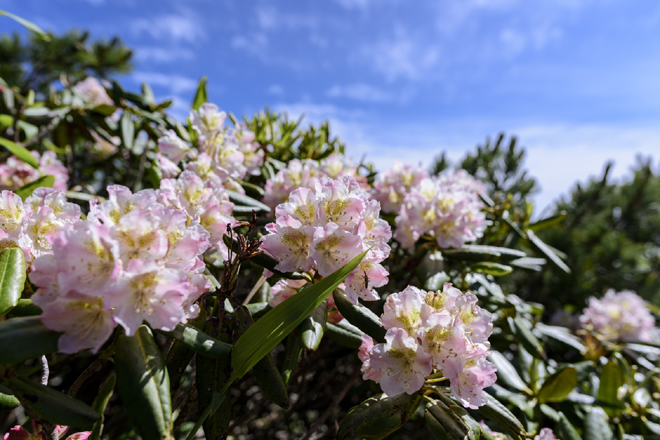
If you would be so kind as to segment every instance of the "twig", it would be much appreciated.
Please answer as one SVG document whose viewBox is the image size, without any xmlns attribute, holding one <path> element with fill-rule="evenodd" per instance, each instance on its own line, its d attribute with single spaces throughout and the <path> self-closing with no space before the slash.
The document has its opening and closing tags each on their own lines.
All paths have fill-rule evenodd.
<svg viewBox="0 0 660 440">
<path fill-rule="evenodd" d="M 262 286 L 266 280 L 266 277 L 262 275 L 260 278 L 243 302 L 243 305 L 247 305 L 256 293 Z"/>
<path fill-rule="evenodd" d="M 343 399 L 352 386 L 359 376 L 361 371 L 357 367 L 354 373 L 332 403 L 310 429 L 301 440 L 308 440 L 323 424 L 330 416 L 335 409 Z"/>
<path fill-rule="evenodd" d="M 41 384 L 45 386 L 49 385 L 48 384 L 49 376 L 49 367 L 47 359 L 45 355 L 42 355 L 40 360 L 41 360 L 42 371 L 41 380 Z"/>
<path fill-rule="evenodd" d="M 24 147 L 28 147 L 35 144 L 52 131 L 53 128 L 58 124 L 61 119 L 60 117 L 55 117 L 45 126 L 32 138 L 24 143 Z"/>
</svg>

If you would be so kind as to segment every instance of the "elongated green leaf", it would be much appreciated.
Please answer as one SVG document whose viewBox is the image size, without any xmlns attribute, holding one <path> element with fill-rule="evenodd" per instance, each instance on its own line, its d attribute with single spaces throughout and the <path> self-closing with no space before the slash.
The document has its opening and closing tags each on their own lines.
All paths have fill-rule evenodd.
<svg viewBox="0 0 660 440">
<path fill-rule="evenodd" d="M 7 139 L 0 137 L 0 145 L 4 146 L 8 150 L 14 155 L 21 160 L 36 169 L 38 169 L 39 165 L 36 159 L 26 148 Z"/>
<path fill-rule="evenodd" d="M 471 439 L 470 433 L 470 429 L 458 414 L 457 414 L 444 402 L 439 400 L 434 404 L 429 404 L 425 412 L 429 415 L 426 417 L 427 429 L 433 438 L 455 440 L 467 440 Z"/>
<path fill-rule="evenodd" d="M 5 248 L 0 253 L 0 316 L 5 314 L 12 310 L 18 303 L 23 290 L 26 278 L 26 268 L 23 250 L 19 248 Z"/>
<path fill-rule="evenodd" d="M 442 253 L 452 258 L 467 260 L 472 260 L 481 261 L 485 259 L 494 259 L 511 260 L 526 257 L 524 252 L 513 249 L 492 246 L 476 245 L 464 245 L 463 247 L 443 250 Z"/>
<path fill-rule="evenodd" d="M 600 376 L 600 381 L 598 389 L 597 399 L 608 406 L 603 406 L 608 415 L 613 416 L 621 413 L 621 408 L 623 403 L 618 394 L 620 388 L 624 383 L 623 373 L 616 361 L 610 361 L 603 366 Z"/>
<path fill-rule="evenodd" d="M 104 412 L 109 401 L 113 394 L 116 382 L 116 375 L 112 374 L 102 385 L 98 395 L 94 400 L 92 407 L 101 417 L 94 425 L 89 440 L 99 440 L 102 433 L 104 421 Z"/>
<path fill-rule="evenodd" d="M 380 318 L 369 309 L 360 304 L 352 304 L 343 292 L 338 288 L 333 294 L 336 307 L 345 319 L 378 342 L 384 342 L 384 339 L 386 331 L 383 327 Z"/>
<path fill-rule="evenodd" d="M 560 433 L 559 436 L 562 440 L 582 440 L 582 438 L 579 434 L 574 426 L 570 422 L 562 412 L 560 412 L 559 415 L 560 416 L 559 429 Z"/>
<path fill-rule="evenodd" d="M 0 390 L 0 414 L 11 411 L 20 404 L 19 400 L 13 395 L 9 389 L 4 389 L 3 386 Z"/>
<path fill-rule="evenodd" d="M 471 270 L 475 272 L 483 273 L 497 277 L 506 275 L 512 272 L 513 268 L 510 266 L 498 263 L 485 261 L 481 261 L 473 264 L 470 267 Z"/>
<path fill-rule="evenodd" d="M 169 377 L 163 361 L 163 357 L 153 338 L 151 331 L 147 326 L 141 326 L 132 337 L 124 335 L 119 336 L 114 357 L 117 377 L 117 389 L 125 406 L 130 419 L 138 434 L 145 440 L 161 440 L 170 436 L 172 428 L 172 409 L 170 393 Z"/>
<path fill-rule="evenodd" d="M 206 86 L 207 79 L 204 75 L 200 80 L 198 86 L 195 96 L 192 103 L 192 110 L 198 110 L 204 103 L 208 102 L 208 98 Z"/>
<path fill-rule="evenodd" d="M 541 240 L 537 237 L 533 231 L 528 230 L 526 235 L 531 245 L 549 259 L 552 264 L 566 273 L 570 275 L 571 271 L 570 268 L 558 257 L 556 253 L 552 250 Z"/>
<path fill-rule="evenodd" d="M 42 187 L 52 187 L 55 182 L 55 177 L 51 175 L 45 175 L 40 177 L 34 181 L 27 184 L 17 189 L 15 193 L 21 197 L 24 202 L 37 188 Z"/>
<path fill-rule="evenodd" d="M 560 402 L 566 399 L 568 395 L 577 385 L 577 372 L 572 366 L 568 366 L 552 375 L 548 376 L 545 380 L 538 394 L 538 399 L 540 403 L 553 402 Z"/>
<path fill-rule="evenodd" d="M 6 11 L 0 9 L 0 15 L 6 16 L 14 20 L 26 28 L 30 31 L 38 35 L 45 41 L 50 41 L 50 36 L 41 29 L 40 27 L 33 23 L 20 17 Z"/>
<path fill-rule="evenodd" d="M 290 297 L 269 312 L 247 330 L 234 346 L 232 354 L 232 363 L 234 370 L 233 376 L 237 378 L 241 377 L 278 344 L 307 316 L 325 300 L 328 296 L 359 264 L 366 253 L 364 252 L 354 258 L 342 268 L 313 285 L 300 290 L 297 294 Z"/>
<path fill-rule="evenodd" d="M 574 348 L 581 351 L 585 350 L 585 347 L 579 339 L 571 333 L 566 328 L 562 327 L 546 325 L 542 323 L 537 323 L 535 327 L 537 331 L 538 331 L 543 335 L 556 340 Z"/>
<path fill-rule="evenodd" d="M 527 323 L 519 315 L 514 318 L 510 318 L 513 322 L 516 333 L 526 350 L 536 357 L 542 359 L 546 359 L 545 353 L 540 343 L 536 337 L 531 331 Z"/>
<path fill-rule="evenodd" d="M 515 268 L 519 268 L 538 272 L 542 270 L 542 266 L 546 264 L 547 260 L 543 258 L 535 258 L 525 257 L 523 258 L 507 261 L 507 265 L 511 266 Z"/>
<path fill-rule="evenodd" d="M 496 423 L 503 431 L 507 433 L 515 439 L 524 440 L 526 436 L 526 432 L 521 422 L 501 403 L 493 396 L 485 392 L 487 396 L 487 401 L 486 405 L 480 407 L 476 410 L 480 414 Z"/>
<path fill-rule="evenodd" d="M 288 384 L 296 367 L 302 352 L 302 348 L 300 344 L 299 339 L 296 335 L 292 333 L 286 338 L 284 355 L 281 363 L 280 372 L 285 384 Z"/>
<path fill-rule="evenodd" d="M 539 232 L 540 231 L 548 228 L 562 222 L 566 217 L 567 214 L 566 211 L 561 211 L 560 213 L 549 217 L 547 217 L 529 225 L 527 228 L 535 232 Z"/>
<path fill-rule="evenodd" d="M 340 440 L 360 438 L 382 438 L 401 428 L 414 412 L 421 400 L 421 396 L 404 394 L 392 397 L 381 394 L 364 401 L 359 405 L 351 409 L 342 423 L 336 436 Z"/>
<path fill-rule="evenodd" d="M 607 416 L 602 408 L 596 407 L 591 407 L 586 415 L 584 423 L 584 440 L 613 440 L 614 435 L 609 425 L 609 422 Z"/>
<path fill-rule="evenodd" d="M 491 353 L 490 360 L 496 365 L 498 381 L 520 391 L 531 392 L 514 367 L 501 353 L 493 350 Z"/>
<path fill-rule="evenodd" d="M 329 323 L 327 324 L 325 333 L 328 338 L 342 345 L 350 348 L 357 349 L 362 345 L 362 336 L 364 333 L 359 329 L 351 324 L 345 319 L 336 324 Z"/>
<path fill-rule="evenodd" d="M 256 303 L 251 303 L 246 305 L 246 306 L 250 313 L 252 317 L 256 320 L 272 309 L 272 307 L 266 302 L 260 302 Z"/>
<path fill-rule="evenodd" d="M 208 335 L 198 328 L 188 324 L 178 324 L 176 328 L 170 332 L 161 331 L 159 332 L 182 343 L 199 354 L 210 357 L 217 358 L 228 356 L 231 350 L 231 345 L 216 339 Z"/>
<path fill-rule="evenodd" d="M 246 195 L 234 191 L 228 190 L 226 192 L 228 195 L 230 200 L 235 204 L 234 209 L 235 212 L 243 212 L 250 213 L 254 209 L 257 213 L 262 212 L 270 212 L 270 207 L 255 199 Z"/>
<path fill-rule="evenodd" d="M 24 402 L 37 414 L 44 419 L 52 423 L 82 428 L 90 428 L 96 421 L 100 419 L 100 415 L 90 407 L 82 402 L 54 389 L 32 382 L 26 378 L 19 377 L 11 380 L 11 385 L 23 402 Z"/>
<path fill-rule="evenodd" d="M 12 364 L 39 357 L 45 354 L 53 353 L 57 351 L 57 342 L 60 334 L 47 329 L 41 322 L 39 316 L 29 317 L 13 318 L 0 323 L 0 364 Z"/>
<path fill-rule="evenodd" d="M 135 129 L 134 124 L 129 113 L 125 111 L 122 116 L 120 121 L 121 127 L 121 131 L 120 131 L 122 142 L 127 149 L 132 149 L 134 143 Z"/>
<path fill-rule="evenodd" d="M 8 314 L 9 317 L 21 317 L 36 316 L 42 314 L 42 309 L 37 306 L 33 304 L 32 300 L 28 299 L 21 298 L 13 309 Z"/>
<path fill-rule="evenodd" d="M 449 276 L 444 272 L 439 272 L 427 278 L 424 284 L 424 288 L 427 290 L 432 291 L 442 290 L 444 284 L 450 281 Z"/>
<path fill-rule="evenodd" d="M 323 337 L 327 322 L 328 302 L 326 298 L 307 318 L 305 318 L 301 323 L 298 328 L 301 344 L 304 348 L 313 350 L 317 349 Z"/>
</svg>

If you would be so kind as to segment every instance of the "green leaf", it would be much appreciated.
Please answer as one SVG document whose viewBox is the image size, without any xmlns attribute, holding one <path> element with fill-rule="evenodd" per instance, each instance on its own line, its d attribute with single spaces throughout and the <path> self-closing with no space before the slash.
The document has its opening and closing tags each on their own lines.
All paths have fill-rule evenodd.
<svg viewBox="0 0 660 440">
<path fill-rule="evenodd" d="M 361 304 L 352 304 L 340 288 L 333 292 L 333 297 L 335 301 L 335 305 L 344 318 L 349 322 L 380 343 L 385 341 L 385 337 L 386 331 L 383 327 L 380 318 L 369 309 Z"/>
<path fill-rule="evenodd" d="M 354 258 L 342 268 L 313 285 L 302 289 L 295 295 L 290 297 L 267 313 L 241 336 L 235 344 L 232 354 L 232 364 L 234 369 L 233 378 L 240 378 L 277 345 L 306 317 L 325 300 L 328 296 L 359 264 L 365 255 L 366 251 Z"/>
<path fill-rule="evenodd" d="M 450 277 L 444 272 L 439 272 L 427 278 L 424 284 L 424 289 L 431 291 L 435 291 L 442 290 L 444 284 L 450 281 Z"/>
<path fill-rule="evenodd" d="M 130 419 L 138 434 L 145 440 L 161 440 L 170 436 L 172 428 L 172 408 L 170 394 L 169 377 L 160 351 L 149 328 L 143 325 L 136 332 L 134 336 L 119 335 L 114 358 L 117 377 L 117 389 L 126 409 Z"/>
<path fill-rule="evenodd" d="M 566 211 L 561 211 L 560 213 L 540 220 L 534 223 L 528 225 L 528 229 L 537 232 L 548 228 L 562 222 L 566 218 L 567 214 Z"/>
<path fill-rule="evenodd" d="M 561 411 L 559 414 L 560 419 L 559 424 L 559 437 L 563 440 L 582 440 L 582 437 L 578 433 L 576 429 L 568 420 L 564 414 Z"/>
<path fill-rule="evenodd" d="M 497 366 L 497 376 L 499 381 L 517 390 L 529 393 L 531 393 L 531 391 L 522 379 L 514 367 L 500 352 L 493 350 L 490 356 L 490 360 Z"/>
<path fill-rule="evenodd" d="M 224 342 L 218 340 L 208 335 L 198 328 L 188 324 L 179 324 L 172 332 L 160 331 L 159 332 L 181 343 L 198 353 L 208 357 L 219 358 L 229 355 L 232 346 Z"/>
<path fill-rule="evenodd" d="M 154 95 L 152 90 L 150 86 L 146 83 L 142 83 L 141 87 L 142 93 L 143 98 L 145 102 L 151 105 L 155 105 L 156 103 Z"/>
<path fill-rule="evenodd" d="M 496 259 L 511 260 L 526 257 L 524 252 L 513 249 L 492 246 L 478 245 L 465 245 L 460 248 L 446 249 L 441 252 L 448 257 L 464 260 L 473 260 L 480 261 L 486 259 Z"/>
<path fill-rule="evenodd" d="M 271 211 L 270 207 L 255 199 L 246 195 L 230 190 L 226 190 L 226 194 L 227 193 L 231 202 L 235 204 L 233 212 L 244 213 L 251 213 L 253 210 L 258 213 L 266 213 Z"/>
<path fill-rule="evenodd" d="M 26 28 L 30 31 L 38 35 L 45 41 L 50 41 L 50 36 L 41 29 L 40 27 L 33 23 L 20 17 L 6 11 L 0 9 L 0 14 L 8 17 L 14 20 Z"/>
<path fill-rule="evenodd" d="M 46 386 L 33 382 L 21 376 L 10 381 L 12 388 L 16 391 L 19 398 L 28 405 L 31 410 L 42 418 L 54 424 L 71 426 L 81 428 L 90 428 L 94 423 L 100 419 L 100 415 L 90 407 L 82 402 L 63 393 Z"/>
<path fill-rule="evenodd" d="M 17 189 L 15 193 L 20 196 L 23 201 L 30 197 L 35 190 L 40 187 L 52 187 L 55 182 L 55 177 L 51 175 L 45 175 L 40 177 L 34 181 L 27 184 Z"/>
<path fill-rule="evenodd" d="M 362 438 L 382 438 L 400 429 L 415 411 L 421 400 L 421 396 L 417 395 L 402 394 L 392 397 L 381 394 L 364 401 L 350 410 L 341 424 L 337 436 L 339 440 Z"/>
<path fill-rule="evenodd" d="M 561 270 L 568 274 L 572 273 L 571 272 L 570 268 L 557 256 L 555 252 L 550 249 L 544 242 L 537 237 L 533 231 L 528 230 L 526 235 L 531 245 L 535 249 L 540 252 L 549 259 L 551 263 Z"/>
<path fill-rule="evenodd" d="M 280 369 L 282 378 L 287 385 L 296 367 L 301 354 L 302 354 L 302 349 L 298 337 L 292 332 L 286 339 L 284 353 Z"/>
<path fill-rule="evenodd" d="M 0 136 L 0 145 L 4 146 L 8 150 L 15 156 L 24 162 L 36 169 L 39 169 L 39 164 L 35 157 L 24 147 Z"/>
<path fill-rule="evenodd" d="M 546 325 L 542 323 L 536 323 L 535 329 L 543 335 L 556 340 L 574 348 L 581 352 L 587 348 L 582 343 L 582 342 L 567 329 L 563 327 Z"/>
<path fill-rule="evenodd" d="M 5 390 L 3 386 L 0 390 L 0 414 L 2 414 L 11 411 L 19 405 L 20 405 L 20 402 L 13 394 L 10 389 L 6 389 Z"/>
<path fill-rule="evenodd" d="M 585 416 L 584 427 L 584 440 L 613 440 L 614 435 L 609 425 L 609 422 L 607 416 L 602 408 L 596 407 L 591 407 Z"/>
<path fill-rule="evenodd" d="M 198 110 L 201 106 L 203 104 L 209 101 L 208 100 L 206 85 L 207 79 L 205 75 L 200 79 L 196 93 L 192 103 L 192 110 Z"/>
<path fill-rule="evenodd" d="M 464 440 L 468 440 L 472 438 L 471 431 L 462 418 L 443 402 L 439 400 L 433 404 L 429 404 L 425 410 L 427 429 L 432 439 Z"/>
<path fill-rule="evenodd" d="M 130 113 L 125 110 L 120 120 L 121 128 L 120 134 L 121 136 L 122 142 L 127 149 L 132 149 L 134 144 L 135 128 L 133 121 L 132 121 Z"/>
<path fill-rule="evenodd" d="M 13 318 L 0 323 L 0 364 L 12 364 L 39 357 L 45 354 L 53 353 L 57 351 L 57 342 L 60 334 L 47 329 L 42 323 L 38 316 L 31 317 Z"/>
<path fill-rule="evenodd" d="M 315 351 L 318 347 L 323 337 L 327 322 L 328 304 L 327 298 L 307 317 L 302 321 L 298 328 L 301 344 L 303 348 L 310 349 Z"/>
<path fill-rule="evenodd" d="M 513 268 L 510 266 L 493 262 L 486 261 L 483 261 L 472 264 L 470 267 L 470 270 L 476 272 L 483 273 L 497 277 L 506 275 L 512 272 Z"/>
<path fill-rule="evenodd" d="M 537 358 L 546 359 L 546 355 L 540 343 L 528 326 L 528 323 L 519 316 L 514 317 L 516 318 L 508 318 L 512 320 L 516 333 L 525 349 Z"/>
<path fill-rule="evenodd" d="M 515 439 L 524 440 L 526 436 L 526 432 L 521 422 L 501 403 L 494 397 L 486 392 L 484 392 L 487 397 L 487 401 L 486 405 L 480 407 L 476 410 L 480 414 L 496 423 L 503 431 L 507 433 Z"/>
<path fill-rule="evenodd" d="M 327 324 L 325 333 L 328 338 L 342 345 L 350 348 L 357 349 L 362 345 L 362 336 L 364 333 L 358 328 L 349 323 L 346 319 L 344 319 L 336 324 L 329 323 Z"/>
<path fill-rule="evenodd" d="M 515 268 L 519 268 L 528 270 L 537 271 L 537 272 L 542 270 L 542 266 L 546 264 L 547 260 L 543 258 L 535 258 L 525 257 L 518 259 L 512 260 L 507 262 L 507 264 Z"/>
<path fill-rule="evenodd" d="M 33 304 L 32 300 L 28 299 L 20 298 L 16 306 L 8 314 L 9 317 L 21 317 L 36 316 L 42 314 L 42 309 L 37 306 Z"/>
<path fill-rule="evenodd" d="M 101 417 L 94 425 L 89 440 L 99 440 L 102 433 L 104 421 L 104 412 L 109 401 L 113 394 L 116 382 L 116 374 L 111 374 L 101 387 L 98 394 L 94 400 L 92 407 Z"/>
<path fill-rule="evenodd" d="M 246 306 L 250 313 L 252 317 L 256 320 L 272 309 L 268 302 L 259 302 L 257 303 L 251 303 L 246 305 Z"/>
<path fill-rule="evenodd" d="M 603 407 L 608 415 L 613 416 L 620 414 L 623 403 L 618 394 L 620 388 L 624 383 L 624 379 L 623 374 L 617 362 L 613 361 L 608 361 L 608 363 L 604 365 L 601 371 L 597 397 L 598 401 L 608 405 Z"/>
<path fill-rule="evenodd" d="M 24 288 L 26 277 L 26 267 L 23 250 L 16 247 L 3 249 L 0 253 L 0 316 L 4 315 L 11 311 L 18 303 Z"/>
<path fill-rule="evenodd" d="M 577 372 L 572 366 L 568 366 L 553 374 L 547 377 L 537 395 L 539 402 L 543 403 L 550 402 L 560 402 L 566 399 L 568 395 L 577 385 Z"/>
</svg>

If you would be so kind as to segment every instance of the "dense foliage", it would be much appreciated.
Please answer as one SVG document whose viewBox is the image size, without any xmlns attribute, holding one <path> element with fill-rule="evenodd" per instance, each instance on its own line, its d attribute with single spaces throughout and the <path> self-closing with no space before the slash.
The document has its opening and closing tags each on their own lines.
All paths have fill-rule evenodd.
<svg viewBox="0 0 660 440">
<path fill-rule="evenodd" d="M 27 47 L 5 37 L 0 54 L 0 144 L 4 151 L 0 165 L 0 424 L 7 440 L 34 438 L 108 439 L 233 438 L 292 438 L 571 439 L 660 438 L 660 339 L 658 328 L 660 178 L 649 162 L 640 162 L 629 181 L 594 180 L 557 203 L 555 213 L 537 221 L 529 201 L 537 185 L 523 168 L 524 152 L 513 137 L 506 148 L 503 135 L 470 153 L 453 169 L 443 158 L 430 170 L 402 164 L 377 173 L 370 164 L 348 160 L 349 147 L 332 137 L 328 123 L 313 127 L 267 110 L 242 121 L 208 102 L 205 79 L 201 80 L 187 121 L 178 121 L 166 112 L 170 102 L 157 102 L 146 83 L 139 94 L 125 90 L 108 75 L 127 70 L 131 52 L 118 42 L 85 44 L 86 35 L 45 36 L 37 32 Z"/>
</svg>

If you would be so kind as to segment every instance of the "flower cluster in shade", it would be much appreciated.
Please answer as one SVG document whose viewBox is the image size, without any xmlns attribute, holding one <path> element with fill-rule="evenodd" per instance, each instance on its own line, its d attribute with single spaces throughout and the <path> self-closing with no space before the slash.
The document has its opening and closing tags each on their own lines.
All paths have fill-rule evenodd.
<svg viewBox="0 0 660 440">
<path fill-rule="evenodd" d="M 557 438 L 551 428 L 542 428 L 537 435 L 534 436 L 533 440 L 556 440 Z M 506 440 L 508 439 L 507 435 L 499 432 L 493 431 L 486 425 L 484 421 L 481 421 L 480 424 L 481 427 L 496 440 Z"/>
<path fill-rule="evenodd" d="M 380 207 L 378 202 L 370 199 L 369 193 L 365 192 L 355 180 L 347 176 L 338 181 L 323 176 L 313 189 L 300 188 L 290 192 L 287 203 L 279 204 L 275 210 L 276 221 L 265 226 L 268 233 L 262 239 L 262 249 L 279 261 L 275 268 L 283 272 L 313 272 L 314 275 L 327 276 L 339 269 L 363 251 L 368 251 L 360 264 L 345 280 L 344 285 L 347 297 L 356 304 L 359 297 L 365 300 L 376 300 L 380 298 L 374 289 L 387 284 L 388 272 L 380 263 L 388 257 L 390 250 L 388 243 L 391 237 L 391 229 L 387 222 L 379 218 Z"/>
<path fill-rule="evenodd" d="M 10 156 L 5 163 L 0 164 L 0 189 L 7 190 L 15 190 L 46 175 L 52 175 L 55 179 L 53 188 L 63 191 L 67 191 L 68 172 L 65 166 L 57 158 L 56 154 L 52 151 L 47 151 L 42 154 L 32 150 L 31 154 L 35 157 L 39 165 L 39 169 L 36 169 L 15 156 Z"/>
<path fill-rule="evenodd" d="M 263 202 L 273 209 L 279 204 L 287 202 L 290 193 L 297 188 L 306 188 L 313 189 L 323 176 L 335 179 L 340 179 L 346 176 L 353 178 L 367 192 L 370 188 L 366 178 L 358 173 L 358 167 L 353 166 L 351 160 L 347 160 L 342 153 L 334 153 L 319 161 L 311 159 L 294 159 L 288 162 L 286 166 L 279 170 L 272 179 L 268 179 L 265 184 Z"/>
<path fill-rule="evenodd" d="M 492 332 L 492 317 L 490 313 L 476 305 L 477 297 L 470 293 L 463 293 L 447 282 L 441 291 L 427 292 L 411 286 L 401 292 L 392 294 L 387 298 L 381 320 L 386 332 L 385 343 L 375 344 L 369 336 L 364 336 L 359 355 L 362 362 L 363 377 L 378 382 L 389 397 L 404 393 L 412 394 L 421 389 L 425 382 L 425 378 L 436 371 L 449 381 L 453 395 L 467 408 L 477 408 L 487 403 L 483 389 L 494 384 L 496 380 L 496 367 L 486 359 L 490 348 L 488 338 Z"/>
<path fill-rule="evenodd" d="M 228 225 L 236 224 L 231 215 L 233 207 L 224 189 L 205 183 L 193 172 L 183 172 L 178 179 L 164 179 L 159 190 L 143 190 L 134 194 L 126 187 L 115 185 L 108 187 L 109 199 L 102 202 L 92 201 L 88 217 L 82 221 L 79 207 L 66 201 L 64 193 L 48 188 L 39 188 L 23 203 L 15 193 L 3 191 L 0 197 L 0 226 L 2 230 L 1 247 L 20 247 L 31 265 L 29 271 L 30 281 L 39 288 L 32 297 L 33 302 L 43 310 L 41 320 L 47 328 L 62 333 L 58 342 L 59 352 L 72 353 L 84 349 L 98 350 L 110 336 L 117 325 L 121 325 L 129 336 L 146 320 L 153 328 L 168 331 L 200 313 L 196 300 L 211 287 L 203 273 L 206 268 L 202 255 L 213 246 L 225 256 L 227 251 L 222 239 Z"/>
<path fill-rule="evenodd" d="M 602 299 L 591 297 L 588 301 L 588 307 L 583 310 L 583 314 L 578 318 L 583 329 L 594 334 L 599 338 L 606 341 L 650 342 L 657 338 L 654 319 L 647 307 L 647 303 L 633 291 L 622 291 L 617 293 L 613 290 L 608 290 Z"/>
<path fill-rule="evenodd" d="M 3 440 L 45 440 L 46 436 L 42 429 L 42 425 L 37 425 L 35 421 L 32 419 L 32 433 L 22 426 L 16 425 L 3 435 Z M 73 434 L 66 437 L 66 440 L 87 440 L 92 433 L 90 430 Z M 64 440 L 67 432 L 69 428 L 66 426 L 56 425 L 54 431 L 56 438 L 59 439 Z"/>
<path fill-rule="evenodd" d="M 395 237 L 403 248 L 412 248 L 422 236 L 436 241 L 439 248 L 459 247 L 468 242 L 474 241 L 482 236 L 486 223 L 485 213 L 481 210 L 485 207 L 478 194 L 484 191 L 482 183 L 463 170 L 455 172 L 445 173 L 435 177 L 424 178 L 403 197 L 403 202 L 397 217 Z"/>
<path fill-rule="evenodd" d="M 205 103 L 197 110 L 191 111 L 190 116 L 192 127 L 197 135 L 197 146 L 193 147 L 178 136 L 175 131 L 170 130 L 158 140 L 159 158 L 163 177 L 170 178 L 177 177 L 183 169 L 193 172 L 203 179 L 233 190 L 242 191 L 241 187 L 234 182 L 239 179 L 243 179 L 247 174 L 258 175 L 264 159 L 264 152 L 254 140 L 254 133 L 247 129 L 245 123 L 238 122 L 233 127 L 225 126 L 227 115 L 225 111 L 220 111 L 216 105 L 209 103 Z"/>
</svg>

